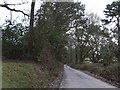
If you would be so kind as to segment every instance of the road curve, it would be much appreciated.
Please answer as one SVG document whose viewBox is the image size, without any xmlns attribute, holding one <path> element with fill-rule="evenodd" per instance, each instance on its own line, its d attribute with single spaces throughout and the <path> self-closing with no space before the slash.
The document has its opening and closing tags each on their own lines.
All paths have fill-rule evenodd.
<svg viewBox="0 0 120 90">
<path fill-rule="evenodd" d="M 60 88 L 117 88 L 107 83 L 93 77 L 86 74 L 82 72 L 72 68 L 66 65 L 64 65 L 64 72 L 63 79 L 61 83 Z"/>
</svg>

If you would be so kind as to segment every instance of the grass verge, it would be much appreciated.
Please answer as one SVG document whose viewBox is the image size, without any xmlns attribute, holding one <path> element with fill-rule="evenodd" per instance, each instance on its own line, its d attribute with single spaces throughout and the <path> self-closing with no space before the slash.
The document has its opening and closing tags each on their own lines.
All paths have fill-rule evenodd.
<svg viewBox="0 0 120 90">
<path fill-rule="evenodd" d="M 49 86 L 49 84 L 52 80 L 53 79 L 55 78 L 54 73 L 53 76 L 49 75 L 49 71 L 45 68 L 39 65 L 40 64 L 33 63 L 29 63 L 13 62 L 3 62 L 2 67 L 3 65 L 2 71 L 3 69 L 2 76 L 2 87 L 5 88 L 45 88 Z"/>
<path fill-rule="evenodd" d="M 82 63 L 84 64 L 73 65 L 71 66 L 77 69 L 84 70 L 82 71 L 87 71 L 98 76 L 99 78 L 99 76 L 104 78 L 102 79 L 104 80 L 105 78 L 105 82 L 106 80 L 107 82 L 112 84 L 118 87 L 120 87 L 120 81 L 119 77 L 120 69 L 119 71 L 120 65 L 118 63 L 114 63 L 107 66 L 104 66 L 100 63 Z"/>
</svg>

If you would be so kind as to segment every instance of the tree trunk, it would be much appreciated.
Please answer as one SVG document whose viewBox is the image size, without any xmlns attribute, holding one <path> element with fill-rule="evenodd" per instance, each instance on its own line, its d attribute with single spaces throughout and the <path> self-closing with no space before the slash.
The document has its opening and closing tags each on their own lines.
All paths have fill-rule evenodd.
<svg viewBox="0 0 120 90">
<path fill-rule="evenodd" d="M 77 65 L 78 61 L 78 56 L 77 45 L 75 45 L 75 55 L 76 59 L 75 57 L 75 62 Z"/>
<path fill-rule="evenodd" d="M 119 16 L 117 19 L 118 23 L 117 22 L 118 34 L 118 52 L 117 56 L 119 63 L 120 61 L 120 24 L 119 26 L 120 22 L 119 18 L 120 18 Z"/>
<path fill-rule="evenodd" d="M 120 63 L 120 29 L 119 27 L 118 34 L 118 60 Z"/>
<path fill-rule="evenodd" d="M 34 24 L 34 10 L 35 4 L 35 0 L 32 0 L 31 6 L 31 10 L 30 19 L 30 24 L 29 29 L 30 31 L 33 30 Z"/>
<path fill-rule="evenodd" d="M 79 58 L 79 63 L 78 61 L 79 64 L 83 63 L 84 59 L 83 55 L 84 57 L 83 51 L 84 53 L 84 46 L 82 46 L 84 45 L 80 46 L 79 50 L 80 49 L 79 53 L 80 51 Z"/>
<path fill-rule="evenodd" d="M 31 59 L 34 59 L 35 58 L 35 54 L 34 41 L 34 30 L 33 32 L 34 26 L 34 10 L 35 4 L 35 0 L 32 0 L 31 6 L 31 10 L 30 19 L 29 31 L 28 44 L 28 55 L 30 56 L 27 56 Z"/>
<path fill-rule="evenodd" d="M 69 63 L 72 63 L 72 59 L 73 55 L 72 51 L 72 47 L 71 45 L 70 52 L 70 59 Z"/>
</svg>

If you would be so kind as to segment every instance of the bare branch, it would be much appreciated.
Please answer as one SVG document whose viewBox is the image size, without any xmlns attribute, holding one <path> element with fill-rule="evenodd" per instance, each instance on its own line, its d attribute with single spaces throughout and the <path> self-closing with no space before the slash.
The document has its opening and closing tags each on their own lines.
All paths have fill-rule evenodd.
<svg viewBox="0 0 120 90">
<path fill-rule="evenodd" d="M 21 3 L 17 3 L 19 4 L 0 4 L 0 7 L 2 7 L 6 8 L 11 11 L 20 12 L 26 16 L 30 17 L 29 16 L 29 15 L 20 10 L 13 9 L 8 6 L 11 5 L 21 5 Z"/>
<path fill-rule="evenodd" d="M 13 6 L 18 5 L 22 5 L 27 3 L 29 2 L 25 2 L 13 4 L 7 4 L 5 1 L 4 4 L 9 5 L 15 5 Z"/>
</svg>

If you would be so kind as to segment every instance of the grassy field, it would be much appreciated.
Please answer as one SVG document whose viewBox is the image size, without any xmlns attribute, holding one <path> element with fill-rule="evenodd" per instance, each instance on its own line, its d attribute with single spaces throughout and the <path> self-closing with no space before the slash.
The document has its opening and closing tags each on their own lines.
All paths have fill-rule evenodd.
<svg viewBox="0 0 120 90">
<path fill-rule="evenodd" d="M 2 84 L 3 88 L 39 88 L 48 87 L 48 85 L 50 81 L 51 77 L 50 77 L 47 69 L 44 69 L 40 67 L 41 66 L 34 63 L 26 63 L 10 62 L 5 62 L 1 65 L 3 66 L 2 71 L 3 69 L 2 76 Z"/>
</svg>

